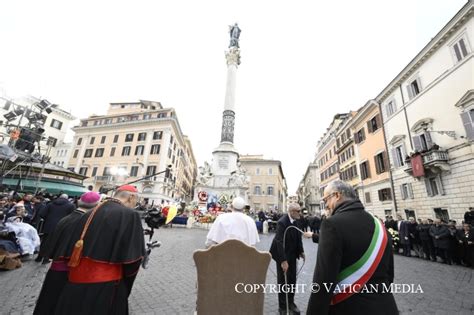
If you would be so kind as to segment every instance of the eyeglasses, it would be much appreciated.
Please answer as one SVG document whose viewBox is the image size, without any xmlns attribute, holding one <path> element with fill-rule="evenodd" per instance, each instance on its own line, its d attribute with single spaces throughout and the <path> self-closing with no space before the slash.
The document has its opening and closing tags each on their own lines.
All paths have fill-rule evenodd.
<svg viewBox="0 0 474 315">
<path fill-rule="evenodd" d="M 335 195 L 337 192 L 334 192 L 332 193 L 327 196 L 322 198 L 322 200 L 326 205 L 328 200 L 328 199 Z"/>
</svg>

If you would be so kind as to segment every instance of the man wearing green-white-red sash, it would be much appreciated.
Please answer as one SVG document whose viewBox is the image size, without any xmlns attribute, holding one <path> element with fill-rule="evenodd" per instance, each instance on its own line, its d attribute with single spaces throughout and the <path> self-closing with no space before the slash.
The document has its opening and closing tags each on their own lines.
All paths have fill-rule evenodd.
<svg viewBox="0 0 474 315">
<path fill-rule="evenodd" d="M 362 314 L 367 315 L 374 314 L 398 314 L 396 302 L 389 288 L 394 278 L 393 255 L 391 249 L 391 240 L 381 221 L 366 211 L 352 186 L 340 180 L 332 181 L 325 189 L 323 199 L 326 206 L 328 217 L 321 225 L 317 258 L 313 279 L 312 292 L 306 314 Z"/>
</svg>

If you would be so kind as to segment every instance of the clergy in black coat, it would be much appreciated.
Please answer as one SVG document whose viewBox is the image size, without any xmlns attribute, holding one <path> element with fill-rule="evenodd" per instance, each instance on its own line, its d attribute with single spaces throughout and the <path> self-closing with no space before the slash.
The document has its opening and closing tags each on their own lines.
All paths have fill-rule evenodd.
<svg viewBox="0 0 474 315">
<path fill-rule="evenodd" d="M 83 215 L 73 232 L 74 242 L 61 243 L 57 251 L 58 258 L 69 259 L 69 280 L 58 300 L 55 314 L 128 314 L 128 298 L 130 294 L 142 260 L 145 254 L 145 245 L 142 225 L 139 213 L 133 210 L 138 198 L 138 192 L 134 186 L 126 185 L 119 188 L 114 197 L 101 203 L 97 209 Z M 81 255 L 77 255 L 78 251 L 74 251 L 76 240 L 83 240 L 83 247 Z M 89 219 L 91 224 L 86 225 Z M 80 235 L 85 232 L 84 238 Z M 78 262 L 77 267 L 73 262 Z"/>
<path fill-rule="evenodd" d="M 47 204 L 41 212 L 39 213 L 40 217 L 44 219 L 43 231 L 43 236 L 41 242 L 40 250 L 36 261 L 40 262 L 42 258 L 46 259 L 44 253 L 45 245 L 49 236 L 54 230 L 59 221 L 63 218 L 71 213 L 76 207 L 68 200 L 68 196 L 66 194 L 62 194 L 60 197 Z"/>
<path fill-rule="evenodd" d="M 67 260 L 59 257 L 57 250 L 61 243 L 66 244 L 74 244 L 75 240 L 72 232 L 80 221 L 82 215 L 96 207 L 100 200 L 100 194 L 91 191 L 83 194 L 79 202 L 79 207 L 69 215 L 60 220 L 52 234 L 50 234 L 44 247 L 44 256 L 48 259 L 53 259 L 53 262 L 45 277 L 33 314 L 36 315 L 45 315 L 54 314 L 57 301 L 64 287 L 68 281 L 68 271 Z"/>
<path fill-rule="evenodd" d="M 296 284 L 296 277 L 297 259 L 301 258 L 305 259 L 301 232 L 296 229 L 297 225 L 297 220 L 299 219 L 301 210 L 299 204 L 290 204 L 288 210 L 288 214 L 283 216 L 278 220 L 276 234 L 271 245 L 270 252 L 273 258 L 276 262 L 278 284 L 283 285 L 285 284 L 284 274 L 286 273 L 287 279 L 287 285 Z M 287 306 L 286 303 L 286 294 L 282 292 L 278 293 L 279 309 L 280 313 L 286 313 Z M 288 292 L 288 308 L 294 312 L 299 314 L 299 310 L 294 303 L 294 292 Z"/>
<path fill-rule="evenodd" d="M 368 249 L 375 231 L 375 221 L 373 216 L 364 210 L 364 208 L 352 186 L 340 180 L 332 181 L 326 188 L 323 200 L 330 215 L 322 224 L 320 233 L 316 267 L 314 272 L 313 283 L 319 285 L 320 290 L 311 294 L 306 314 L 349 314 L 353 315 L 362 314 L 366 315 L 393 314 L 398 314 L 397 306 L 393 295 L 380 289 L 378 293 L 374 292 L 369 293 L 365 292 L 356 293 L 344 300 L 332 305 L 332 300 L 335 286 L 338 282 L 337 278 L 341 271 L 352 265 L 360 259 Z M 393 255 L 391 248 L 391 241 L 389 235 L 380 260 L 375 270 L 366 283 L 367 286 L 389 287 L 394 278 Z"/>
</svg>

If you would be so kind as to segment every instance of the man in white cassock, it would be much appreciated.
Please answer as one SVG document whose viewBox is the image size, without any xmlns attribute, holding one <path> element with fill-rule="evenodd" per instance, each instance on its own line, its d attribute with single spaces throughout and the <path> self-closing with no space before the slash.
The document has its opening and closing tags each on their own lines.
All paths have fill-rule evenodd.
<svg viewBox="0 0 474 315">
<path fill-rule="evenodd" d="M 212 246 L 212 245 L 221 243 L 229 239 L 234 239 L 239 240 L 249 246 L 255 246 L 259 239 L 255 221 L 242 212 L 245 206 L 244 198 L 238 197 L 232 201 L 232 212 L 219 215 L 213 224 L 207 236 L 207 239 L 205 243 L 206 248 Z"/>
</svg>

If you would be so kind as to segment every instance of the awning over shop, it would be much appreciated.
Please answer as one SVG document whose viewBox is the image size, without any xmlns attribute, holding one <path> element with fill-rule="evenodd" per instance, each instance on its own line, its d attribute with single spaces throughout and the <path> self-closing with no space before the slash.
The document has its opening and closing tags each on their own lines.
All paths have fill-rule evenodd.
<svg viewBox="0 0 474 315">
<path fill-rule="evenodd" d="M 41 180 L 38 185 L 39 190 L 45 190 L 52 194 L 65 193 L 71 196 L 79 196 L 88 190 L 86 188 L 80 185 L 75 185 L 71 183 L 63 182 L 53 182 L 49 181 Z M 21 179 L 20 190 L 27 192 L 35 192 L 36 186 L 36 180 L 30 179 Z M 8 186 L 13 189 L 17 186 L 18 180 L 17 178 L 3 178 L 3 185 Z"/>
</svg>

